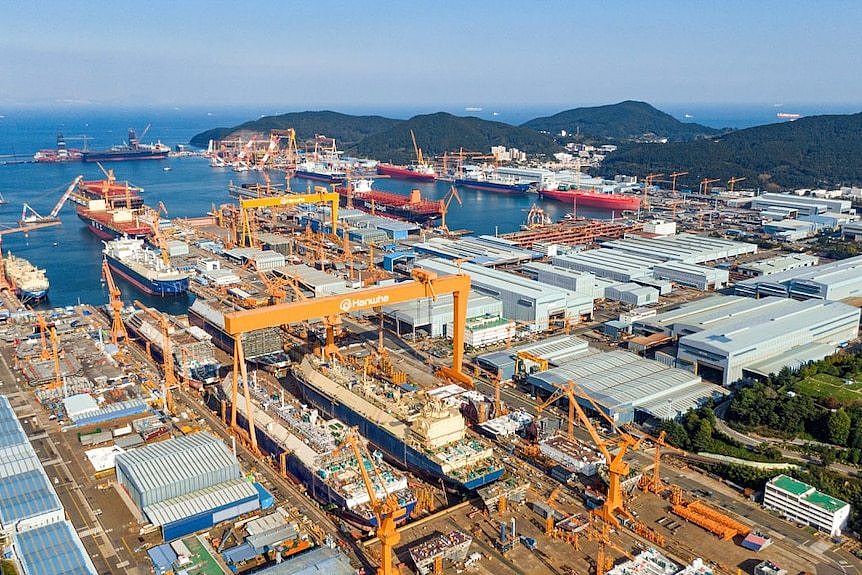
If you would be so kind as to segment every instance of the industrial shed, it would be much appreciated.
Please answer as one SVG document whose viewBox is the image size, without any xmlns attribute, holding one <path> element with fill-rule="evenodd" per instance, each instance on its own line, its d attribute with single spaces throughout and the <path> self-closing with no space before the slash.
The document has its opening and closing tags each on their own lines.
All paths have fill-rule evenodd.
<svg viewBox="0 0 862 575">
<path fill-rule="evenodd" d="M 494 236 L 483 235 L 478 237 L 469 237 L 454 239 L 433 237 L 424 242 L 418 243 L 412 247 L 418 252 L 430 256 L 434 256 L 449 260 L 460 259 L 483 266 L 493 266 L 524 262 L 539 258 L 542 254 L 521 248 L 515 242 Z"/>
<path fill-rule="evenodd" d="M 670 367 L 657 361 L 643 358 L 630 352 L 619 350 L 589 355 L 568 361 L 557 367 L 531 375 L 526 379 L 534 394 L 549 395 L 557 389 L 557 385 L 574 381 L 613 419 L 620 423 L 644 420 L 651 417 L 674 418 L 712 398 L 723 396 L 727 392 L 718 386 L 703 382 L 699 376 L 687 371 Z M 585 409 L 593 410 L 588 400 L 578 400 Z"/>
<path fill-rule="evenodd" d="M 64 520 L 14 535 L 12 539 L 13 547 L 21 565 L 24 575 L 96 575 L 97 571 L 81 542 L 70 521 Z"/>
<path fill-rule="evenodd" d="M 349 558 L 339 551 L 325 547 L 319 547 L 295 557 L 256 572 L 256 575 L 352 575 L 357 571 L 351 565 Z"/>
<path fill-rule="evenodd" d="M 736 284 L 734 293 L 751 297 L 760 297 L 771 295 L 801 299 L 818 299 L 838 301 L 850 298 L 862 297 L 862 255 L 825 264 L 798 268 L 744 280 Z"/>
<path fill-rule="evenodd" d="M 634 306 L 642 306 L 657 303 L 659 299 L 659 290 L 653 287 L 643 286 L 632 282 L 612 285 L 605 289 L 605 298 L 611 300 Z"/>
<path fill-rule="evenodd" d="M 552 260 L 554 266 L 592 273 L 596 276 L 620 282 L 629 282 L 652 275 L 652 267 L 664 261 L 654 256 L 637 255 L 607 248 L 600 248 L 586 251 L 555 256 Z"/>
<path fill-rule="evenodd" d="M 706 291 L 723 287 L 729 282 L 729 274 L 727 270 L 671 260 L 653 267 L 653 272 L 656 278 L 669 280 L 675 283 Z"/>
<path fill-rule="evenodd" d="M 397 333 L 402 334 L 421 329 L 426 329 L 431 337 L 451 336 L 451 326 L 453 319 L 453 310 L 454 304 L 452 294 L 440 294 L 436 300 L 430 297 L 383 307 L 383 313 L 395 323 Z M 503 306 L 500 301 L 490 296 L 481 294 L 472 290 L 468 296 L 467 319 L 490 315 L 499 317 L 502 313 Z"/>
<path fill-rule="evenodd" d="M 595 299 L 601 299 L 605 297 L 605 290 L 610 286 L 615 285 L 616 281 L 596 277 L 593 273 L 586 271 L 580 271 L 561 266 L 537 262 L 532 262 L 520 268 L 539 282 L 568 290 Z"/>
<path fill-rule="evenodd" d="M 166 540 L 180 537 L 252 510 L 259 508 L 259 496 L 254 486 L 241 480 L 241 472 L 238 462 L 225 444 L 208 433 L 202 432 L 131 450 L 116 457 L 116 468 L 118 481 L 141 511 L 153 524 L 161 526 Z"/>
<path fill-rule="evenodd" d="M 574 336 L 563 335 L 545 339 L 540 342 L 517 346 L 510 349 L 492 352 L 477 356 L 476 361 L 481 367 L 495 374 L 500 374 L 504 381 L 511 380 L 515 373 L 517 352 L 524 351 L 547 360 L 552 366 L 560 365 L 576 357 L 591 353 L 587 342 Z"/>
<path fill-rule="evenodd" d="M 729 259 L 745 254 L 757 253 L 757 245 L 748 243 L 685 233 L 681 233 L 672 236 L 656 237 L 629 237 L 602 243 L 602 248 L 608 248 L 625 253 L 668 261 L 677 261 L 690 264 L 694 264 Z"/>
</svg>

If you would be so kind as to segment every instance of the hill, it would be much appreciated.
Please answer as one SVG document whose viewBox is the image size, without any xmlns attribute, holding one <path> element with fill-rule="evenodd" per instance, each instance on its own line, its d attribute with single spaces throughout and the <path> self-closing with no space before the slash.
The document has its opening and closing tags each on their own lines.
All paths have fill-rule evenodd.
<svg viewBox="0 0 862 575">
<path fill-rule="evenodd" d="M 349 147 L 367 136 L 390 128 L 402 121 L 378 116 L 358 116 L 329 111 L 304 111 L 264 117 L 232 127 L 221 127 L 208 130 L 192 137 L 190 144 L 202 148 L 206 148 L 210 139 L 219 140 L 241 132 L 253 132 L 268 136 L 271 129 L 280 129 L 295 128 L 298 141 L 308 140 L 319 134 L 335 138 L 341 147 Z"/>
<path fill-rule="evenodd" d="M 749 185 L 764 188 L 788 188 L 862 185 L 862 140 L 858 137 L 862 130 L 862 113 L 850 115 L 830 115 L 806 117 L 790 122 L 765 125 L 736 131 L 714 139 L 664 144 L 634 144 L 621 146 L 617 152 L 608 156 L 602 165 L 601 173 L 607 176 L 621 173 L 642 176 L 650 172 L 670 172 L 676 170 L 687 170 L 692 173 L 683 185 L 696 186 L 696 180 L 705 177 L 727 179 L 736 176 L 746 177 Z"/>
<path fill-rule="evenodd" d="M 632 101 L 625 101 L 618 104 L 570 109 L 547 117 L 536 118 L 523 124 L 522 127 L 557 135 L 563 130 L 571 134 L 577 132 L 590 139 L 624 141 L 638 140 L 649 134 L 675 141 L 693 140 L 700 137 L 718 134 L 721 131 L 694 123 L 684 123 L 644 102 Z"/>
<path fill-rule="evenodd" d="M 473 117 L 463 117 L 440 112 L 435 114 L 420 115 L 399 123 L 381 132 L 368 136 L 348 151 L 355 154 L 398 163 L 409 162 L 414 156 L 410 130 L 415 133 L 419 147 L 427 154 L 432 155 L 462 149 L 472 151 L 488 152 L 491 146 L 502 145 L 516 148 L 531 154 L 552 154 L 561 150 L 552 137 L 534 131 L 530 129 Z"/>
</svg>

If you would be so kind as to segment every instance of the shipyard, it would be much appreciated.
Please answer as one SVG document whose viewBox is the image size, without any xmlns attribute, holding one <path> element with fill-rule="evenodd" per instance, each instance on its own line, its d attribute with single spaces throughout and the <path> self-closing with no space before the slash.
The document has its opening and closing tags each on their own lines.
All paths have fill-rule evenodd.
<svg viewBox="0 0 862 575">
<path fill-rule="evenodd" d="M 8 81 L 0 92 L 0 574 L 10 575 L 862 575 L 862 175 L 858 90 L 847 48 L 855 7 L 813 15 L 790 2 L 779 11 L 752 4 L 707 11 L 680 3 L 662 22 L 653 9 L 612 11 L 590 6 L 512 6 L 482 0 L 470 7 L 344 5 L 208 4 L 192 0 L 185 6 L 145 10 L 8 7 Z M 805 63 L 804 81 L 787 71 Z"/>
</svg>

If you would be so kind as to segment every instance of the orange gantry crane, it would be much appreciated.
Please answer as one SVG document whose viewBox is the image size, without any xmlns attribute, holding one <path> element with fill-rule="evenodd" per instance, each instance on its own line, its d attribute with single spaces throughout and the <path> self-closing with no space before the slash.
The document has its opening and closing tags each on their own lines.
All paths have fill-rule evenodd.
<svg viewBox="0 0 862 575">
<path fill-rule="evenodd" d="M 400 540 L 400 534 L 397 527 L 399 522 L 405 518 L 405 510 L 399 503 L 396 496 L 386 492 L 384 479 L 370 454 L 363 456 L 358 430 L 351 429 L 346 435 L 339 449 L 348 445 L 353 451 L 364 484 L 369 497 L 369 503 L 374 513 L 377 524 L 376 535 L 381 544 L 380 565 L 377 570 L 377 575 L 390 575 L 397 572 L 393 564 L 393 550 Z M 377 497 L 377 490 L 365 463 L 367 461 L 385 495 L 382 501 Z"/>
<path fill-rule="evenodd" d="M 103 259 L 102 272 L 107 285 L 112 313 L 112 324 L 110 336 L 112 344 L 117 345 L 120 340 L 128 341 L 128 334 L 122 319 L 122 314 L 123 303 L 121 297 L 121 293 L 114 280 L 107 261 Z"/>
<path fill-rule="evenodd" d="M 234 340 L 231 404 L 231 430 L 239 431 L 236 414 L 239 379 L 243 381 L 245 404 L 250 406 L 247 372 L 241 334 L 259 329 L 303 322 L 312 319 L 323 319 L 326 324 L 326 344 L 323 351 L 325 357 L 335 357 L 339 351 L 334 340 L 334 326 L 338 324 L 342 314 L 372 309 L 382 306 L 430 297 L 434 298 L 443 293 L 453 293 L 453 340 L 452 367 L 443 367 L 437 372 L 438 376 L 452 380 L 469 389 L 473 389 L 473 381 L 462 369 L 464 353 L 464 337 L 470 282 L 469 276 L 460 274 L 438 277 L 436 273 L 415 267 L 412 271 L 412 279 L 392 285 L 366 288 L 349 293 L 296 301 L 273 306 L 237 311 L 225 314 L 225 330 Z M 247 430 L 252 450 L 258 450 L 254 424 L 254 409 L 249 409 Z"/>
<path fill-rule="evenodd" d="M 135 300 L 134 305 L 159 323 L 162 334 L 163 343 L 161 352 L 162 352 L 163 381 L 162 388 L 163 406 L 168 414 L 173 414 L 173 400 L 171 390 L 176 387 L 178 382 L 176 376 L 172 346 L 172 342 L 170 338 L 170 325 L 169 321 L 164 314 L 145 306 L 140 301 Z"/>
<path fill-rule="evenodd" d="M 276 196 L 245 199 L 239 199 L 241 224 L 238 244 L 243 247 L 254 247 L 257 243 L 254 230 L 254 220 L 251 212 L 258 208 L 273 208 L 294 206 L 302 204 L 326 203 L 330 204 L 331 228 L 333 235 L 337 229 L 339 202 L 339 193 L 329 192 L 323 186 L 315 186 L 313 193 L 299 194 L 287 194 Z"/>
</svg>

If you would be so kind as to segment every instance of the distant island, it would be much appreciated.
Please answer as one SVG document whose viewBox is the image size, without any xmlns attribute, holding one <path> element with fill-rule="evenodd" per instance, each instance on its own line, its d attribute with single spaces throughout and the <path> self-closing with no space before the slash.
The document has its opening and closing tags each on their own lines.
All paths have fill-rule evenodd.
<svg viewBox="0 0 862 575">
<path fill-rule="evenodd" d="M 546 117 L 536 118 L 517 126 L 470 116 L 458 116 L 442 112 L 415 116 L 405 120 L 374 116 L 358 116 L 329 111 L 305 111 L 265 117 L 235 126 L 215 128 L 195 135 L 189 143 L 205 149 L 209 141 L 239 137 L 248 139 L 253 133 L 265 138 L 272 129 L 295 128 L 299 141 L 307 141 L 320 134 L 336 138 L 340 148 L 352 154 L 400 164 L 411 162 L 414 155 L 410 131 L 415 133 L 418 144 L 428 156 L 459 151 L 488 152 L 491 146 L 515 147 L 534 156 L 549 158 L 569 144 L 616 144 L 618 150 L 607 155 L 599 171 L 603 175 L 627 174 L 641 177 L 658 172 L 689 171 L 688 180 L 679 180 L 678 185 L 696 187 L 699 178 L 718 178 L 745 177 L 747 186 L 768 189 L 849 185 L 862 185 L 862 140 L 862 114 L 815 116 L 735 131 L 719 130 L 691 122 L 682 122 L 644 102 L 625 101 L 605 106 L 575 108 Z"/>
</svg>

